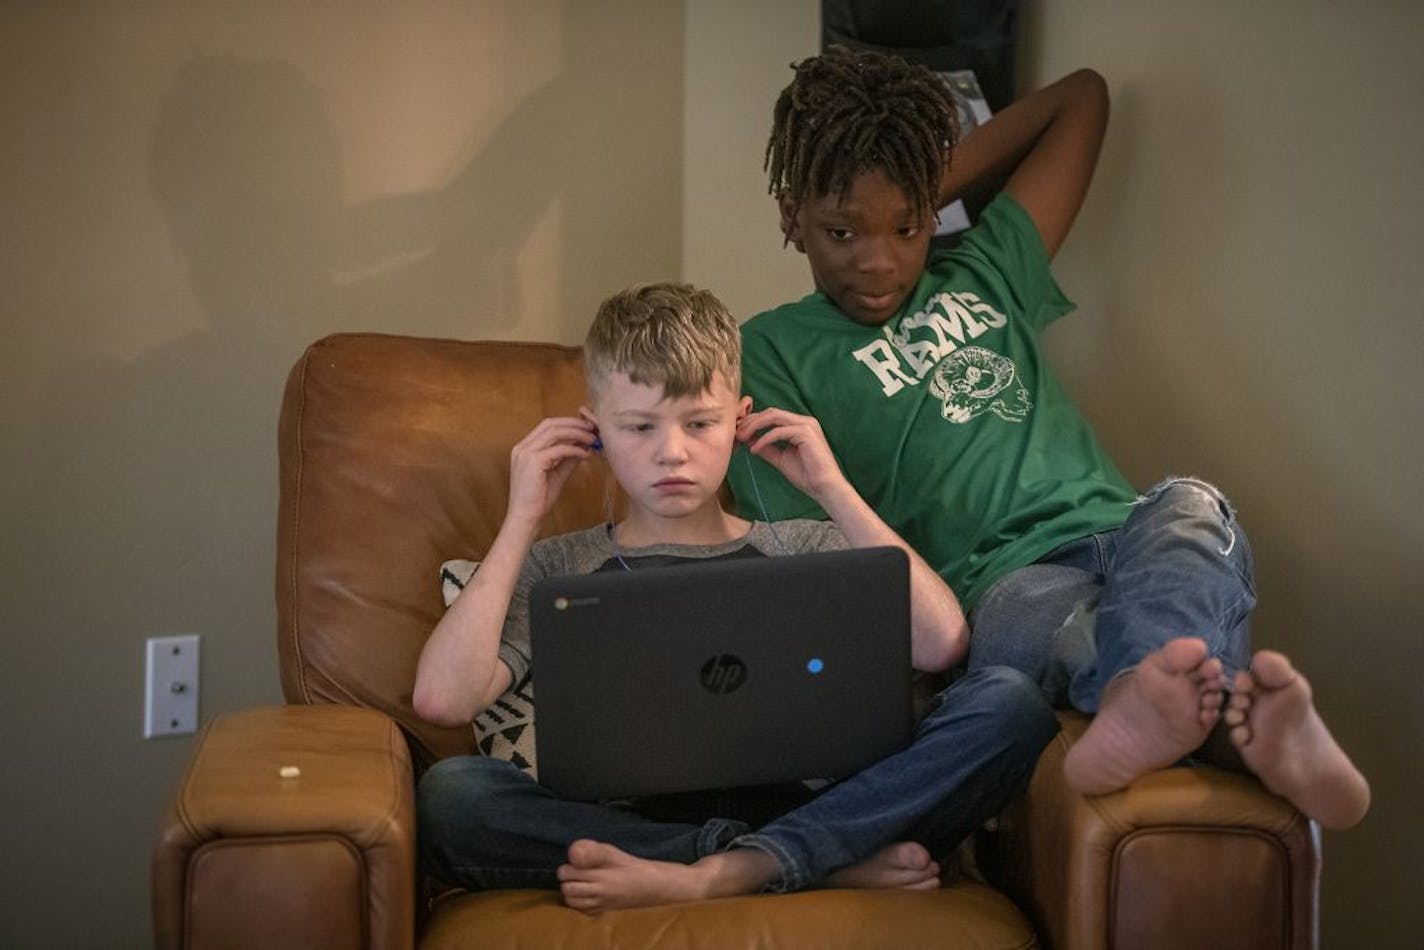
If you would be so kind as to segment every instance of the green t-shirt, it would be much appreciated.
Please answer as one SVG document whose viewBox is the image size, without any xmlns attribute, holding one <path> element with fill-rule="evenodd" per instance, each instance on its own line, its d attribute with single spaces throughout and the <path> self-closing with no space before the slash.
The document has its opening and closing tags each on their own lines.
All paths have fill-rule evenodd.
<svg viewBox="0 0 1424 950">
<path fill-rule="evenodd" d="M 936 568 L 969 609 L 992 581 L 1043 556 L 1065 542 L 1121 525 L 1136 494 L 1102 449 L 1044 361 L 1039 339 L 1044 327 L 1073 308 L 1052 277 L 1046 250 L 1030 216 L 1010 195 L 1000 194 L 955 249 L 933 256 L 901 313 L 879 328 L 856 325 L 821 292 L 753 317 L 743 325 L 743 385 L 758 409 L 773 406 L 817 417 L 849 480 L 886 521 Z M 755 484 L 743 462 L 732 466 L 728 474 L 742 516 L 778 519 L 825 515 L 767 464 L 755 459 Z"/>
</svg>

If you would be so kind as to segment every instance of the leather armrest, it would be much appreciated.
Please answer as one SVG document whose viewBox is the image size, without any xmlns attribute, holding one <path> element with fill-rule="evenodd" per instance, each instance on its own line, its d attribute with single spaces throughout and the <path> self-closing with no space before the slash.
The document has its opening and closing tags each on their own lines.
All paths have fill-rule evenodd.
<svg viewBox="0 0 1424 950">
<path fill-rule="evenodd" d="M 415 828 L 413 780 L 406 740 L 394 722 L 379 712 L 345 705 L 259 707 L 215 718 L 201 735 L 165 820 L 151 870 L 155 945 L 161 947 L 245 946 L 410 947 L 414 934 Z"/>
<path fill-rule="evenodd" d="M 1110 795 L 1085 797 L 1068 788 L 1063 777 L 1063 757 L 1087 726 L 1086 716 L 1062 712 L 1063 730 L 1043 753 L 1027 794 L 1007 811 L 984 868 L 1029 915 L 1047 946 L 1061 950 L 1113 947 L 1194 948 L 1208 946 L 1307 948 L 1316 946 L 1319 873 L 1319 829 L 1285 801 L 1271 794 L 1252 777 L 1207 766 L 1171 768 L 1141 777 L 1128 788 Z"/>
</svg>

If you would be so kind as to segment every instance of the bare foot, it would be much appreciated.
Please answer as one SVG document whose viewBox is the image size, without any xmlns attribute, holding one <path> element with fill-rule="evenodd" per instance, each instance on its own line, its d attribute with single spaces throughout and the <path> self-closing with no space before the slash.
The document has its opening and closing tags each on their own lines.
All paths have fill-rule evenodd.
<svg viewBox="0 0 1424 950">
<path fill-rule="evenodd" d="M 923 846 L 916 842 L 898 842 L 887 846 L 863 861 L 839 869 L 828 876 L 824 883 L 829 887 L 864 888 L 899 888 L 915 890 L 935 889 L 940 886 L 940 866 Z"/>
<path fill-rule="evenodd" d="M 1245 762 L 1270 790 L 1290 801 L 1302 812 L 1328 829 L 1345 829 L 1361 821 L 1370 806 L 1370 791 L 1367 781 L 1336 742 L 1313 706 L 1311 686 L 1282 653 L 1262 650 L 1255 655 L 1249 671 L 1236 674 L 1235 690 L 1224 716 L 1233 741 Z"/>
<path fill-rule="evenodd" d="M 1065 760 L 1065 775 L 1070 786 L 1084 794 L 1104 794 L 1124 787 L 1140 775 L 1171 765 L 1201 745 L 1220 716 L 1223 681 L 1222 665 L 1219 659 L 1208 657 L 1204 640 L 1184 636 L 1170 641 L 1143 659 L 1133 670 L 1112 680 L 1104 691 L 1099 710 L 1083 736 L 1070 749 Z"/>
<path fill-rule="evenodd" d="M 639 858 L 608 844 L 582 839 L 570 845 L 567 862 L 557 870 L 561 892 L 566 906 L 590 913 L 612 909 L 636 907 L 756 892 L 779 876 L 780 871 L 774 859 L 767 853 L 754 848 L 740 848 L 704 857 L 690 865 Z"/>
</svg>

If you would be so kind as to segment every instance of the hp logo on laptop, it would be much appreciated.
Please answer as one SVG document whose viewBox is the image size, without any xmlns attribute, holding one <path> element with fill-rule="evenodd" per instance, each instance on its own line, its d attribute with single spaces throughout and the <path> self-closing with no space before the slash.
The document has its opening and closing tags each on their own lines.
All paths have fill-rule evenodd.
<svg viewBox="0 0 1424 950">
<path fill-rule="evenodd" d="M 705 689 L 715 694 L 727 694 L 739 688 L 747 679 L 747 666 L 739 657 L 732 654 L 717 654 L 708 659 L 701 668 L 700 681 Z"/>
</svg>

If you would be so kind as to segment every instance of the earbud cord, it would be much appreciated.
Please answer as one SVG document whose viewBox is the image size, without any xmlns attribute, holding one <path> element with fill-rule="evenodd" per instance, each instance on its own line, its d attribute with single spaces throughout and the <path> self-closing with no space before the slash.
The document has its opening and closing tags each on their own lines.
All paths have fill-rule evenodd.
<svg viewBox="0 0 1424 950">
<path fill-rule="evenodd" d="M 757 504 L 763 520 L 781 552 L 788 555 L 792 553 L 782 540 L 777 533 L 767 512 L 766 506 L 755 477 L 754 467 L 752 463 L 752 453 L 743 446 L 743 456 L 746 463 L 749 481 L 752 487 Z"/>
<path fill-rule="evenodd" d="M 623 569 L 631 572 L 632 568 L 623 557 L 615 536 L 614 514 L 613 507 L 613 494 L 609 485 L 609 473 L 606 457 L 601 453 L 602 445 L 596 442 L 596 447 L 604 474 L 604 487 L 605 507 L 607 515 L 606 528 L 606 533 L 615 558 Z"/>
</svg>

